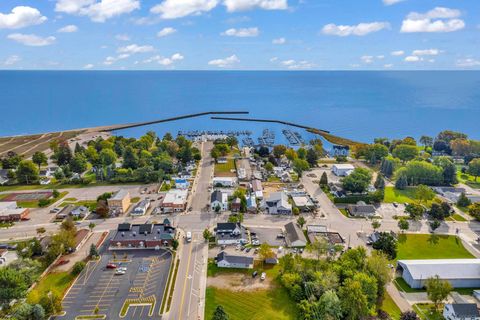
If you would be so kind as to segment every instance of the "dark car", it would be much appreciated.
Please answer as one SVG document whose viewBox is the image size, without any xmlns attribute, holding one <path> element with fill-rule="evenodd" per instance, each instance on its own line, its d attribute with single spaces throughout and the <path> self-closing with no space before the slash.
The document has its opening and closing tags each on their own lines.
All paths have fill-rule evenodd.
<svg viewBox="0 0 480 320">
<path fill-rule="evenodd" d="M 113 263 L 110 263 L 106 265 L 106 268 L 109 269 L 116 269 L 117 267 L 117 265 Z"/>
<path fill-rule="evenodd" d="M 248 247 L 245 251 L 246 253 L 250 252 L 252 248 L 250 247 Z"/>
<path fill-rule="evenodd" d="M 255 278 L 258 274 L 257 270 L 256 272 L 255 270 L 252 274 L 252 278 Z"/>
</svg>

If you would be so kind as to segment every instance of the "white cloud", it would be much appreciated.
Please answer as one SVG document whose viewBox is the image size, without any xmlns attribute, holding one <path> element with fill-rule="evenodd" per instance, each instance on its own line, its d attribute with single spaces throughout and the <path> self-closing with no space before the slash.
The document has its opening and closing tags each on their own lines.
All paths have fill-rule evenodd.
<svg viewBox="0 0 480 320">
<path fill-rule="evenodd" d="M 293 59 L 291 59 L 287 60 L 281 61 L 281 65 L 291 70 L 304 70 L 311 69 L 316 65 L 306 60 L 302 60 L 298 61 Z"/>
<path fill-rule="evenodd" d="M 240 62 L 239 58 L 238 58 L 235 54 L 228 57 L 221 59 L 215 59 L 208 62 L 208 65 L 216 66 L 222 68 L 229 67 Z"/>
<path fill-rule="evenodd" d="M 150 45 L 146 45 L 140 46 L 136 44 L 132 44 L 130 45 L 118 48 L 117 51 L 119 53 L 125 53 L 130 54 L 143 53 L 150 52 L 154 50 L 154 47 Z"/>
<path fill-rule="evenodd" d="M 17 55 L 12 55 L 10 56 L 2 63 L 6 66 L 11 66 L 21 61 L 21 58 Z"/>
<path fill-rule="evenodd" d="M 402 56 L 406 53 L 402 50 L 398 50 L 396 51 L 392 51 L 390 54 L 393 56 Z"/>
<path fill-rule="evenodd" d="M 89 70 L 87 69 L 91 69 L 95 66 L 92 64 L 87 64 L 85 65 L 84 65 L 83 69 Z"/>
<path fill-rule="evenodd" d="M 365 55 L 360 58 L 362 61 L 363 62 L 367 64 L 369 64 L 373 63 L 374 57 L 370 55 Z"/>
<path fill-rule="evenodd" d="M 6 37 L 11 40 L 12 40 L 27 46 L 47 46 L 52 44 L 55 42 L 56 38 L 52 36 L 47 37 L 43 37 L 37 36 L 33 34 L 26 34 L 14 33 L 16 34 L 11 34 Z"/>
<path fill-rule="evenodd" d="M 190 15 L 197 15 L 211 10 L 217 6 L 219 1 L 217 0 L 165 0 L 159 4 L 152 7 L 150 11 L 155 14 L 159 14 L 163 19 L 174 19 L 184 17 Z"/>
<path fill-rule="evenodd" d="M 149 63 L 156 62 L 164 66 L 172 66 L 176 61 L 180 61 L 184 59 L 183 55 L 179 53 L 175 53 L 170 57 L 165 57 L 158 55 L 154 56 L 143 61 L 143 63 Z M 135 63 L 138 64 L 138 62 Z"/>
<path fill-rule="evenodd" d="M 130 54 L 124 53 L 115 57 L 111 56 L 108 56 L 103 63 L 106 65 L 111 65 L 116 62 L 120 60 L 122 60 L 126 59 L 130 57 Z"/>
<path fill-rule="evenodd" d="M 62 33 L 71 33 L 76 32 L 78 31 L 78 27 L 74 25 L 67 25 L 57 30 L 57 32 Z"/>
<path fill-rule="evenodd" d="M 389 28 L 390 24 L 386 22 L 373 22 L 369 23 L 361 23 L 357 25 L 337 25 L 332 23 L 325 25 L 322 29 L 322 33 L 327 35 L 344 36 L 356 35 L 354 36 L 364 36 L 370 33 L 377 32 L 383 29 Z"/>
<path fill-rule="evenodd" d="M 288 5 L 287 0 L 224 0 L 224 4 L 227 8 L 228 13 L 229 12 L 244 11 L 253 9 L 257 8 L 267 10 L 283 10 L 288 9 Z"/>
<path fill-rule="evenodd" d="M 388 6 L 391 5 L 397 4 L 397 3 L 405 1 L 406 0 L 383 0 L 383 3 Z"/>
<path fill-rule="evenodd" d="M 130 39 L 131 39 L 129 35 L 125 34 L 117 34 L 115 37 L 116 40 L 123 41 L 130 41 Z"/>
<path fill-rule="evenodd" d="M 18 6 L 13 8 L 11 12 L 6 14 L 0 13 L 0 29 L 17 29 L 29 26 L 41 24 L 48 19 L 44 16 L 43 17 L 38 9 L 26 6 Z"/>
<path fill-rule="evenodd" d="M 283 37 L 275 39 L 272 40 L 273 45 L 274 44 L 281 45 L 286 43 L 286 39 Z"/>
<path fill-rule="evenodd" d="M 174 28 L 170 27 L 165 27 L 157 33 L 157 37 L 164 37 L 172 34 L 178 31 Z"/>
<path fill-rule="evenodd" d="M 416 56 L 407 56 L 404 60 L 404 61 L 409 62 L 417 62 L 423 60 L 420 57 Z"/>
<path fill-rule="evenodd" d="M 259 29 L 256 27 L 252 27 L 250 28 L 241 28 L 237 29 L 235 28 L 231 28 L 222 33 L 222 35 L 226 36 L 243 37 L 255 37 L 259 35 Z"/>
<path fill-rule="evenodd" d="M 88 16 L 93 22 L 104 22 L 108 19 L 124 14 L 130 13 L 135 10 L 140 9 L 140 0 L 99 0 L 101 1 L 93 0 L 57 0 L 55 11 L 83 16 Z"/>
<path fill-rule="evenodd" d="M 478 60 L 471 58 L 466 58 L 464 59 L 459 59 L 456 61 L 456 65 L 457 67 L 466 68 L 470 68 L 480 66 L 480 60 Z"/>
<path fill-rule="evenodd" d="M 405 33 L 428 32 L 452 32 L 460 30 L 465 27 L 464 21 L 460 19 L 461 13 L 459 10 L 442 7 L 437 7 L 425 13 L 411 12 L 402 22 L 401 32 Z"/>
<path fill-rule="evenodd" d="M 386 69 L 389 69 L 393 67 L 395 65 L 391 64 L 384 64 L 384 66 L 382 66 Z"/>
<path fill-rule="evenodd" d="M 440 52 L 440 50 L 436 49 L 425 49 L 423 50 L 414 50 L 412 53 L 412 55 L 419 56 L 432 55 L 434 56 L 439 54 Z"/>
<path fill-rule="evenodd" d="M 273 63 L 274 62 L 278 61 L 278 57 L 272 57 L 269 61 Z"/>
<path fill-rule="evenodd" d="M 376 58 L 380 60 L 382 60 L 386 57 L 383 55 L 377 55 Z"/>
</svg>

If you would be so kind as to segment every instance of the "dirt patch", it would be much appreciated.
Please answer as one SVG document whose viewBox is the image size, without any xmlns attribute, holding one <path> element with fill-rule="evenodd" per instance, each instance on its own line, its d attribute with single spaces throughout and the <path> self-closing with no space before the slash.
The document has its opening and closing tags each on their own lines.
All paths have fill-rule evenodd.
<svg viewBox="0 0 480 320">
<path fill-rule="evenodd" d="M 227 289 L 231 291 L 253 291 L 261 289 L 265 290 L 270 289 L 273 285 L 272 280 L 267 277 L 264 281 L 260 280 L 260 273 L 256 278 L 252 278 L 251 274 L 237 274 L 233 273 L 231 274 L 226 274 L 218 275 L 214 277 L 208 277 L 207 282 L 207 286 L 215 287 L 219 289 Z"/>
</svg>

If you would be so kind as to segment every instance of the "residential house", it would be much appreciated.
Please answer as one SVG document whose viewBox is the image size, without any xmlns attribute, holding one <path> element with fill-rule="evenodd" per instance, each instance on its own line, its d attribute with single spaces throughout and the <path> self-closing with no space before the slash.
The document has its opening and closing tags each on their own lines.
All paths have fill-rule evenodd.
<svg viewBox="0 0 480 320">
<path fill-rule="evenodd" d="M 353 165 L 349 164 L 334 164 L 332 167 L 332 172 L 336 175 L 340 177 L 344 177 L 349 175 L 355 169 Z"/>
<path fill-rule="evenodd" d="M 247 199 L 247 212 L 250 213 L 257 213 L 257 207 L 256 198 L 254 194 L 250 194 L 249 196 L 248 194 L 246 201 Z"/>
<path fill-rule="evenodd" d="M 254 193 L 256 198 L 261 199 L 259 200 L 263 199 L 263 188 L 261 180 L 257 179 L 256 179 L 254 180 L 253 180 L 251 184 L 252 184 L 252 190 Z"/>
<path fill-rule="evenodd" d="M 217 227 L 215 228 L 215 232 L 216 240 L 218 245 L 244 244 L 248 243 L 248 235 L 245 227 L 244 227 L 239 223 L 217 223 Z"/>
<path fill-rule="evenodd" d="M 367 205 L 364 201 L 360 201 L 356 203 L 358 204 L 351 204 L 347 205 L 346 209 L 351 216 L 358 217 L 371 217 L 375 216 L 376 212 L 375 206 L 371 205 Z"/>
<path fill-rule="evenodd" d="M 219 190 L 216 190 L 212 192 L 210 205 L 212 210 L 217 211 L 217 208 L 220 208 L 219 211 L 227 211 L 228 209 L 228 194 Z"/>
<path fill-rule="evenodd" d="M 283 192 L 275 192 L 270 194 L 269 198 L 265 201 L 266 208 L 269 214 L 292 214 L 292 206 L 288 201 L 288 196 Z"/>
<path fill-rule="evenodd" d="M 216 259 L 216 263 L 218 267 L 227 268 L 235 268 L 252 269 L 253 267 L 254 261 L 253 257 L 232 255 L 226 253 L 226 252 L 222 251 L 217 255 Z"/>
<path fill-rule="evenodd" d="M 443 316 L 446 320 L 480 320 L 480 314 L 476 304 L 474 303 L 447 303 L 444 305 Z"/>
<path fill-rule="evenodd" d="M 188 189 L 190 184 L 189 183 L 186 179 L 176 179 L 174 180 L 175 184 L 175 188 L 177 189 L 181 189 L 183 190 Z"/>
<path fill-rule="evenodd" d="M 70 213 L 71 216 L 75 218 L 82 218 L 86 217 L 89 213 L 89 209 L 87 207 L 83 206 L 76 206 Z"/>
<path fill-rule="evenodd" d="M 149 223 L 143 224 L 135 224 L 125 223 L 119 224 L 116 232 L 110 241 L 110 249 L 122 249 L 126 248 L 143 249 L 159 249 L 162 247 L 171 246 L 176 234 L 176 229 L 171 224 L 169 220 L 165 219 L 162 224 L 153 224 Z"/>
<path fill-rule="evenodd" d="M 292 195 L 292 199 L 294 206 L 298 208 L 300 211 L 305 212 L 312 211 L 315 207 L 315 205 L 308 195 L 303 195 L 297 194 L 299 195 Z"/>
<path fill-rule="evenodd" d="M 185 210 L 186 208 L 188 194 L 188 190 L 184 189 L 178 189 L 174 190 L 169 190 L 165 196 L 161 205 L 161 209 L 164 213 L 181 212 Z"/>
<path fill-rule="evenodd" d="M 110 211 L 116 215 L 126 213 L 131 203 L 130 194 L 127 189 L 120 189 L 119 191 L 115 193 L 112 197 L 107 200 Z"/>
<path fill-rule="evenodd" d="M 231 202 L 230 206 L 230 210 L 233 212 L 239 212 L 241 208 L 241 199 L 237 197 L 235 197 Z"/>
<path fill-rule="evenodd" d="M 292 222 L 288 223 L 284 226 L 285 230 L 285 239 L 288 247 L 305 247 L 307 244 L 307 240 L 302 230 L 296 223 Z"/>
<path fill-rule="evenodd" d="M 150 200 L 142 200 L 137 204 L 130 214 L 133 215 L 145 215 L 147 211 L 150 206 Z"/>
<path fill-rule="evenodd" d="M 237 183 L 237 178 L 233 177 L 214 177 L 212 180 L 212 182 L 213 186 L 218 187 L 234 187 Z"/>
</svg>

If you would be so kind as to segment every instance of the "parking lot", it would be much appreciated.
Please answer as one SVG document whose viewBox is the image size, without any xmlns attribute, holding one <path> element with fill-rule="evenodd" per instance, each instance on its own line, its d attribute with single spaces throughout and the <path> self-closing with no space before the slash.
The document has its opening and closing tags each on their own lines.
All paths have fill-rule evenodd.
<svg viewBox="0 0 480 320">
<path fill-rule="evenodd" d="M 265 243 L 269 244 L 271 246 L 285 246 L 285 242 L 284 238 L 279 238 L 276 236 L 282 233 L 282 229 L 280 228 L 271 228 L 253 227 L 249 227 L 248 230 L 249 230 L 253 240 L 254 236 L 259 240 L 260 244 Z"/>
<path fill-rule="evenodd" d="M 170 252 L 165 250 L 117 250 L 113 252 L 105 252 L 98 261 L 90 261 L 69 291 L 62 302 L 65 315 L 57 318 L 73 320 L 80 316 L 106 315 L 105 319 L 162 319 L 159 313 L 171 263 L 172 256 Z M 115 264 L 117 268 L 107 268 L 107 264 Z M 118 274 L 120 269 L 125 270 L 124 274 Z"/>
</svg>

